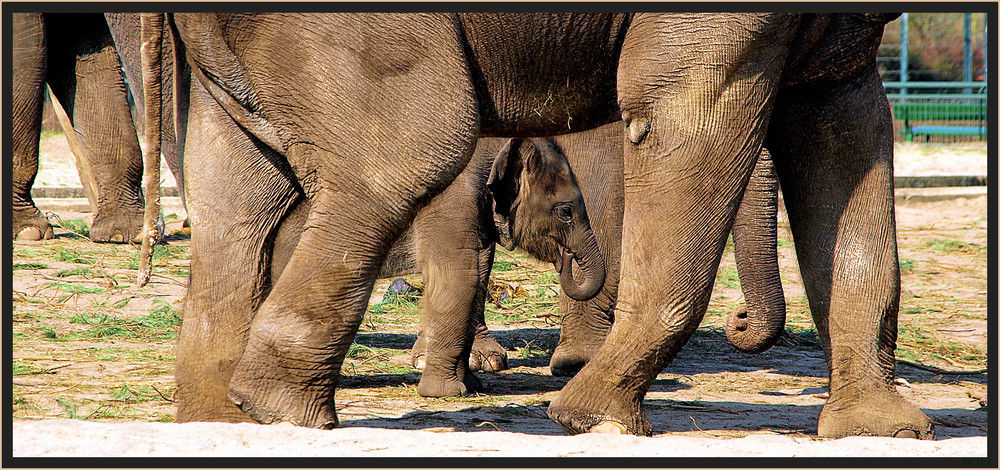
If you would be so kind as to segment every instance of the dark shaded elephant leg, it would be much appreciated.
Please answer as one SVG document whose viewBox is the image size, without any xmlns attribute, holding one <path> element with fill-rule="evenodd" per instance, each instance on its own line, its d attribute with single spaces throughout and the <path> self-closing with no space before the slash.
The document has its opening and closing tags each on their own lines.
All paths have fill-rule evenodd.
<svg viewBox="0 0 1000 470">
<path fill-rule="evenodd" d="M 623 126 L 619 123 L 589 131 L 556 138 L 574 171 L 587 208 L 590 223 L 606 266 L 605 281 L 601 291 L 592 299 L 582 302 L 571 299 L 563 293 L 560 294 L 560 309 L 563 318 L 559 341 L 550 360 L 551 374 L 558 376 L 573 376 L 594 356 L 604 341 L 612 325 L 619 284 L 624 190 L 622 159 L 624 132 Z"/>
<path fill-rule="evenodd" d="M 767 15 L 735 15 L 723 28 L 705 28 L 699 16 L 676 14 L 669 23 L 641 14 L 636 15 L 625 39 L 618 74 L 618 91 L 628 139 L 624 153 L 625 197 L 619 294 L 614 323 L 602 347 L 548 406 L 548 416 L 570 433 L 601 432 L 649 435 L 653 431 L 640 406 L 655 376 L 668 364 L 695 331 L 706 310 L 720 259 L 741 197 L 761 147 L 770 112 L 769 94 L 776 88 L 784 50 L 754 46 L 752 38 L 762 37 L 781 45 L 788 27 L 780 18 Z M 719 57 L 740 57 L 739 66 L 724 72 L 709 66 Z M 658 54 L 676 36 L 706 47 L 673 47 L 670 54 Z M 649 86 L 662 81 L 670 76 L 669 85 Z"/>
<path fill-rule="evenodd" d="M 194 203 L 188 207 L 193 226 L 191 242 L 191 277 L 177 351 L 177 422 L 204 421 L 244 422 L 252 420 L 231 402 L 228 396 L 228 384 L 237 361 L 242 355 L 250 323 L 271 282 L 269 271 L 271 240 L 283 215 L 298 198 L 294 178 L 286 162 L 245 135 L 203 90 L 196 87 L 192 94 L 188 148 L 204 148 L 210 144 L 227 150 L 224 159 L 195 154 L 185 162 L 189 183 L 185 188 Z"/>
<path fill-rule="evenodd" d="M 876 70 L 872 66 L 840 86 L 799 86 L 779 96 L 768 140 L 778 171 L 812 314 L 825 350 L 830 376 L 830 397 L 819 416 L 818 434 L 823 437 L 865 435 L 934 438 L 933 424 L 922 411 L 898 395 L 893 384 L 900 284 L 894 218 L 892 128 L 889 107 Z"/>
<path fill-rule="evenodd" d="M 14 13 L 12 21 L 13 36 L 12 88 L 12 168 L 12 226 L 14 239 L 26 240 L 53 239 L 53 231 L 48 221 L 34 204 L 30 192 L 38 170 L 39 139 L 41 130 L 44 84 L 46 65 L 46 28 L 40 13 Z"/>
<path fill-rule="evenodd" d="M 120 62 L 109 30 L 102 14 L 48 14 L 45 19 L 49 24 L 49 66 L 48 81 L 55 95 L 72 121 L 73 129 L 63 129 L 67 132 L 74 132 L 84 155 L 79 156 L 87 161 L 98 188 L 97 205 L 90 236 L 92 241 L 126 243 L 138 238 L 142 225 L 143 204 L 140 193 L 140 185 L 143 168 L 142 156 L 128 103 Z"/>
<path fill-rule="evenodd" d="M 485 305 L 487 294 L 487 288 L 492 269 L 495 252 L 495 244 L 490 241 L 483 239 L 484 248 L 480 251 L 479 262 L 479 276 L 481 288 L 473 305 L 473 312 L 471 317 L 473 324 L 473 341 L 469 361 L 469 366 L 471 371 L 498 372 L 509 368 L 507 350 L 495 340 L 490 333 L 485 320 Z"/>
</svg>

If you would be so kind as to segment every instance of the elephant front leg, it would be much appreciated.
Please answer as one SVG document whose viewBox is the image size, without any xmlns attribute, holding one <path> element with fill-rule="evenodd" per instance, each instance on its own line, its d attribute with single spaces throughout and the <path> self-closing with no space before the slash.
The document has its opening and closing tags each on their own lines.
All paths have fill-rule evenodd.
<svg viewBox="0 0 1000 470">
<path fill-rule="evenodd" d="M 770 95 L 776 86 L 783 54 L 781 47 L 762 48 L 754 42 L 758 36 L 776 42 L 790 29 L 778 15 L 717 15 L 708 27 L 703 15 L 637 15 L 628 33 L 619 66 L 618 92 L 626 128 L 624 146 L 625 196 L 619 293 L 614 322 L 602 347 L 549 405 L 548 415 L 570 433 L 603 432 L 648 435 L 653 431 L 640 406 L 654 378 L 693 334 L 706 311 L 718 265 L 741 198 L 762 143 L 770 112 Z M 741 58 L 738 62 L 718 63 L 724 57 Z M 669 44 L 682 37 L 685 45 Z"/>
<path fill-rule="evenodd" d="M 900 285 L 894 217 L 892 127 L 888 104 L 874 66 L 854 79 L 831 89 L 803 86 L 782 96 L 776 105 L 775 117 L 769 139 L 780 179 L 810 307 L 825 351 L 830 375 L 830 397 L 819 416 L 818 432 L 821 437 L 864 435 L 934 438 L 933 424 L 923 412 L 898 394 L 893 383 Z"/>
</svg>

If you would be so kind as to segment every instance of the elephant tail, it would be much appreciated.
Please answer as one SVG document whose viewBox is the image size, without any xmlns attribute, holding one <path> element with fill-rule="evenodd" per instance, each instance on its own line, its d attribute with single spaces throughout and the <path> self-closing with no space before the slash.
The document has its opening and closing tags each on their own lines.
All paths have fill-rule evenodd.
<svg viewBox="0 0 1000 470">
<path fill-rule="evenodd" d="M 725 328 L 727 337 L 732 345 L 741 351 L 749 353 L 761 353 L 776 344 L 784 330 L 786 311 L 777 261 L 777 179 L 769 153 L 763 150 L 754 169 L 739 209 L 733 229 L 734 248 L 738 273 L 746 301 L 746 306 L 741 306 L 731 312 Z"/>
<path fill-rule="evenodd" d="M 145 139 L 146 147 L 144 155 L 144 185 L 145 208 L 141 237 L 142 241 L 139 263 L 137 286 L 141 287 L 150 281 L 153 247 L 159 238 L 158 228 L 156 224 L 160 209 L 160 194 L 159 181 L 161 129 L 161 77 L 162 63 L 161 54 L 163 41 L 164 13 L 143 13 L 141 17 L 142 57 L 142 70 L 144 86 L 145 110 Z"/>
</svg>

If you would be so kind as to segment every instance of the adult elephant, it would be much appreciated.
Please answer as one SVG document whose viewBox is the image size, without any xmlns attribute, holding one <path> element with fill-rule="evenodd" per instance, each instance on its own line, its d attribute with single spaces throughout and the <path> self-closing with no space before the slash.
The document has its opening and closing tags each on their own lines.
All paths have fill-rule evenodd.
<svg viewBox="0 0 1000 470">
<path fill-rule="evenodd" d="M 892 383 L 899 288 L 892 192 L 892 136 L 889 109 L 873 59 L 890 14 L 440 14 L 175 14 L 172 18 L 192 70 L 185 148 L 186 191 L 193 224 L 191 284 L 178 353 L 178 419 L 282 421 L 321 429 L 337 425 L 333 395 L 341 364 L 362 317 L 373 282 L 387 250 L 421 206 L 455 179 L 469 160 L 476 136 L 554 135 L 622 119 L 625 123 L 625 195 L 619 296 L 614 323 L 603 346 L 549 405 L 549 416 L 570 432 L 651 433 L 640 404 L 652 381 L 693 333 L 707 308 L 713 278 L 749 176 L 765 140 L 777 167 L 811 309 L 826 352 L 831 394 L 818 419 L 820 436 L 873 435 L 933 438 L 931 420 L 896 393 Z M 303 197 L 312 203 L 302 234 L 281 276 L 270 286 L 265 249 L 284 215 Z M 456 232 L 455 243 L 475 238 Z"/>
<path fill-rule="evenodd" d="M 65 112 L 68 122 L 62 123 L 81 170 L 86 189 L 91 177 L 95 184 L 96 210 L 89 237 L 96 242 L 129 242 L 136 238 L 142 225 L 143 204 L 139 183 L 142 173 L 142 156 L 128 103 L 121 67 L 108 27 L 102 14 L 14 13 L 12 22 L 13 34 L 13 144 L 12 148 L 13 238 L 18 239 L 47 239 L 53 237 L 52 229 L 31 198 L 30 191 L 37 173 L 43 94 L 46 83 Z"/>
</svg>

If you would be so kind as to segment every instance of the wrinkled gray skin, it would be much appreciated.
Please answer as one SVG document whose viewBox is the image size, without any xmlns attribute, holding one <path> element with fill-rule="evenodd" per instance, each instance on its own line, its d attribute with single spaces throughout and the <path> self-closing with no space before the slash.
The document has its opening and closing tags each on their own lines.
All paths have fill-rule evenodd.
<svg viewBox="0 0 1000 470">
<path fill-rule="evenodd" d="M 96 209 L 89 237 L 96 242 L 129 242 L 136 239 L 142 225 L 143 203 L 139 186 L 143 168 L 140 148 L 128 103 L 119 60 L 107 26 L 101 14 L 15 13 L 13 17 L 13 123 L 12 142 L 13 238 L 33 240 L 53 238 L 53 232 L 48 222 L 33 203 L 30 193 L 38 168 L 38 157 L 44 87 L 48 85 L 73 125 L 67 130 L 74 154 L 84 161 L 81 173 L 83 179 L 93 178 L 96 183 Z"/>
<path fill-rule="evenodd" d="M 623 202 L 623 123 L 617 122 L 594 129 L 551 138 L 556 147 L 579 173 L 574 173 L 586 204 L 588 215 L 607 268 L 606 280 L 599 294 L 588 300 L 575 300 L 564 294 L 560 294 L 560 307 L 563 319 L 559 342 L 550 361 L 550 370 L 556 376 L 571 376 L 581 369 L 603 342 L 613 322 L 615 300 L 617 296 Z M 785 309 L 777 263 L 777 183 L 769 153 L 764 149 L 752 174 L 733 227 L 733 233 L 738 270 L 747 301 L 730 314 L 726 332 L 733 346 L 747 353 L 759 353 L 774 345 L 784 329 Z M 471 316 L 475 335 L 469 362 L 471 370 L 497 371 L 507 368 L 507 353 L 489 334 L 483 313 L 483 304 L 477 302 Z M 419 272 L 409 229 L 390 252 L 379 276 L 383 278 Z M 422 333 L 413 348 L 412 364 L 421 370 L 427 350 Z M 488 138 L 480 140 L 470 168 L 483 158 L 480 154 Z M 539 259 L 547 255 L 532 249 L 533 245 L 514 242 Z M 488 285 L 489 270 L 484 270 L 481 286 Z M 478 197 L 473 186 L 463 186 L 469 190 L 468 198 Z M 486 174 L 481 171 L 482 186 L 486 185 Z M 493 224 L 477 228 L 489 232 Z M 514 246 L 508 238 L 504 244 L 509 249 Z M 497 238 L 485 237 L 488 244 Z"/>
<path fill-rule="evenodd" d="M 178 420 L 248 420 L 327 428 L 338 425 L 333 398 L 341 364 L 362 318 L 372 286 L 387 251 L 424 204 L 449 185 L 469 162 L 477 136 L 553 136 L 622 119 L 626 127 L 621 277 L 614 324 L 600 349 L 549 405 L 548 415 L 568 432 L 652 433 L 640 405 L 653 379 L 688 340 L 705 313 L 721 255 L 757 156 L 766 142 L 778 173 L 813 318 L 824 346 L 830 378 L 830 398 L 819 415 L 819 436 L 872 435 L 933 438 L 932 421 L 895 391 L 893 383 L 899 280 L 892 193 L 892 130 L 889 108 L 874 61 L 884 24 L 896 15 L 702 14 L 175 14 L 171 17 L 192 68 L 183 156 L 187 197 L 193 227 L 191 281 L 177 356 Z M 268 266 L 273 236 L 283 217 L 303 198 L 311 202 L 302 235 L 280 277 L 272 285 Z M 448 254 L 463 266 L 475 264 L 477 234 L 442 234 L 456 245 Z M 460 331 L 441 331 L 442 337 L 471 338 Z M 478 282 L 476 272 L 468 272 L 470 291 Z"/>
<path fill-rule="evenodd" d="M 506 352 L 489 334 L 485 324 L 484 308 L 495 243 L 499 239 L 508 250 L 519 246 L 544 261 L 553 262 L 560 271 L 574 264 L 579 272 L 574 278 L 561 277 L 563 289 L 582 301 L 597 295 L 605 278 L 605 263 L 590 225 L 584 201 L 565 156 L 548 139 L 479 139 L 471 162 L 449 187 L 418 213 L 412 227 L 403 234 L 387 256 L 379 277 L 395 276 L 419 271 L 423 273 L 425 289 L 420 333 L 413 349 L 415 361 L 423 371 L 417 392 L 424 396 L 450 396 L 478 390 L 481 386 L 477 378 L 464 370 L 500 370 L 506 368 Z M 273 278 L 279 278 L 299 239 L 308 209 L 308 202 L 303 202 L 283 222 L 275 242 L 271 268 Z M 441 238 L 442 231 L 461 231 L 478 238 L 476 264 L 464 267 L 453 259 L 450 240 Z M 454 350 L 454 344 L 470 345 L 468 338 L 448 336 L 437 332 L 446 329 L 473 335 L 470 350 Z M 462 272 L 475 272 L 478 283 L 471 289 L 464 289 Z M 450 379 L 462 371 L 464 389 L 455 390 Z M 457 316 L 453 311 L 459 308 L 473 308 Z M 473 296 L 469 300 L 456 295 L 456 291 Z M 454 325 L 458 321 L 472 321 L 467 329 L 464 324 Z"/>
</svg>

